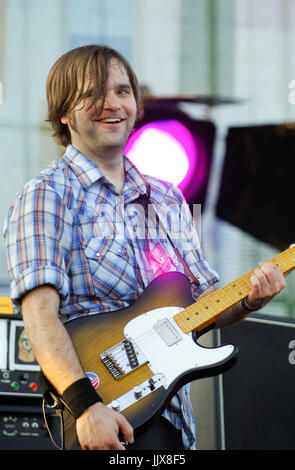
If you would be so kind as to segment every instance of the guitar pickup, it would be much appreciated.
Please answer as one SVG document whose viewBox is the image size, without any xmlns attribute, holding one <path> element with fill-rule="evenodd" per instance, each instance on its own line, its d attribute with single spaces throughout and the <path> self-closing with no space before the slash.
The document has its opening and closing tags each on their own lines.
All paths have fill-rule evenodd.
<svg viewBox="0 0 295 470">
<path fill-rule="evenodd" d="M 99 355 L 104 364 L 116 379 L 120 378 L 131 372 L 148 361 L 134 341 L 129 339 L 126 339 L 112 347 Z"/>
<path fill-rule="evenodd" d="M 182 340 L 181 336 L 179 334 L 176 330 L 175 328 L 167 318 L 165 318 L 161 320 L 154 324 L 154 328 L 157 333 L 162 339 L 169 347 L 172 346 Z"/>
</svg>

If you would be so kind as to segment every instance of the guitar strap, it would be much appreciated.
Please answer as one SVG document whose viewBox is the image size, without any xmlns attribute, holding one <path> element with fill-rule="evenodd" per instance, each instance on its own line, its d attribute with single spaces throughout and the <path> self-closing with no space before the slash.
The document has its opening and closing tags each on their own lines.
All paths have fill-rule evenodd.
<svg viewBox="0 0 295 470">
<path fill-rule="evenodd" d="M 45 402 L 50 409 L 62 410 L 69 407 L 67 406 L 51 383 L 47 379 L 43 373 L 42 368 L 37 375 L 37 381 L 43 397 L 43 417 L 52 442 L 57 449 L 64 450 L 63 430 L 64 426 L 63 417 L 60 413 L 62 431 L 61 438 L 61 447 L 54 440 L 46 419 Z M 157 226 L 166 234 L 166 235 L 177 256 L 189 278 L 190 282 L 196 285 L 201 285 L 198 277 L 193 274 L 184 260 L 174 243 L 152 204 L 149 194 L 139 198 L 141 204 L 144 208 L 146 220 L 151 214 Z"/>
<path fill-rule="evenodd" d="M 148 193 L 148 203 L 149 211 L 144 201 L 142 201 L 145 212 L 145 215 L 147 219 L 151 214 L 154 220 L 155 220 L 156 226 L 158 225 L 160 229 L 164 232 L 167 237 L 168 240 L 172 246 L 177 256 L 189 278 L 190 282 L 198 286 L 200 285 L 200 282 L 198 277 L 193 274 L 177 248 L 173 242 L 169 234 L 157 213 L 150 199 L 150 195 Z"/>
</svg>

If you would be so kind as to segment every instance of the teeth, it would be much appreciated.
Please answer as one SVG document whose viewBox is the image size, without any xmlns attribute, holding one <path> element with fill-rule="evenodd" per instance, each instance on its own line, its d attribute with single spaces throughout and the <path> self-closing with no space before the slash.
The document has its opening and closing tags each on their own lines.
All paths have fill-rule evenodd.
<svg viewBox="0 0 295 470">
<path fill-rule="evenodd" d="M 121 122 L 121 119 L 117 118 L 107 118 L 99 120 L 102 122 L 111 123 L 117 122 Z"/>
</svg>

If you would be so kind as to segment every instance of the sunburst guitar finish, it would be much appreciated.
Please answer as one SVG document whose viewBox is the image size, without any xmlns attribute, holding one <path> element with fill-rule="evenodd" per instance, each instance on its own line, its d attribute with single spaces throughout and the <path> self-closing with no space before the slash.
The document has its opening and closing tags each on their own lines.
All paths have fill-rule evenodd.
<svg viewBox="0 0 295 470">
<path fill-rule="evenodd" d="M 155 279 L 133 305 L 127 308 L 113 312 L 86 316 L 70 321 L 65 325 L 76 349 L 85 372 L 97 377 L 97 392 L 103 400 L 104 404 L 122 413 L 128 420 L 135 430 L 139 431 L 152 420 L 159 416 L 173 395 L 186 383 L 199 378 L 212 376 L 222 373 L 233 365 L 237 358 L 237 349 L 234 345 L 228 344 L 212 348 L 206 348 L 198 344 L 197 337 L 209 329 L 223 312 L 247 296 L 251 289 L 250 278 L 252 271 L 194 303 L 191 294 L 191 286 L 186 276 L 177 272 L 169 272 Z M 295 247 L 292 247 L 270 260 L 276 263 L 284 274 L 295 267 Z"/>
</svg>

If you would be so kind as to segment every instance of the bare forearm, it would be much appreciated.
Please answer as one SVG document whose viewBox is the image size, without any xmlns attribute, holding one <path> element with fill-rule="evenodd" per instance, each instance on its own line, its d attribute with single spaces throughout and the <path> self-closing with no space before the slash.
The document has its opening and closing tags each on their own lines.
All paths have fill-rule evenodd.
<svg viewBox="0 0 295 470">
<path fill-rule="evenodd" d="M 72 384 L 85 375 L 72 342 L 65 328 L 58 318 L 59 302 L 59 296 L 56 290 L 49 286 L 42 286 L 28 293 L 22 301 L 22 312 L 26 331 L 30 340 L 35 356 L 48 380 L 54 385 L 60 395 Z M 118 438 L 119 429 L 129 443 L 133 442 L 133 432 L 132 428 L 125 418 L 120 414 L 100 403 L 95 403 L 85 409 L 83 413 L 76 419 L 77 435 L 82 449 L 111 449 L 126 450 Z"/>
<path fill-rule="evenodd" d="M 22 312 L 25 328 L 32 346 L 36 358 L 48 380 L 53 384 L 58 392 L 61 393 L 70 385 L 75 381 L 84 376 L 84 374 L 74 347 L 66 330 L 58 317 L 59 299 L 58 293 L 51 286 L 44 286 L 28 293 L 24 298 L 22 302 Z"/>
</svg>

